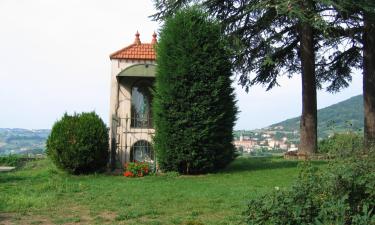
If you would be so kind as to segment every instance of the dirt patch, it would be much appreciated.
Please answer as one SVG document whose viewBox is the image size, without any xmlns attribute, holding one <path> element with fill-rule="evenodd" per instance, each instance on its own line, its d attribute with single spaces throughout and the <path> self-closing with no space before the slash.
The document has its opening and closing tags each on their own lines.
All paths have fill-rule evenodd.
<svg viewBox="0 0 375 225">
<path fill-rule="evenodd" d="M 116 218 L 117 214 L 118 213 L 106 211 L 101 213 L 100 212 L 99 216 L 109 221 L 112 221 Z"/>
<path fill-rule="evenodd" d="M 0 225 L 46 225 L 53 224 L 49 219 L 34 215 L 20 214 L 16 213 L 0 213 Z"/>
<path fill-rule="evenodd" d="M 10 223 L 10 221 L 12 217 L 12 215 L 7 213 L 0 213 L 0 225 L 9 225 L 13 223 Z"/>
<path fill-rule="evenodd" d="M 57 211 L 52 210 L 52 211 L 37 213 L 39 212 L 17 213 L 0 213 L 0 225 L 48 225 L 53 224 L 76 225 L 82 225 L 101 224 L 103 223 L 96 223 L 99 222 L 95 216 L 90 216 L 89 210 L 80 208 L 75 206 L 68 209 Z M 108 214 L 108 221 L 113 221 L 113 216 Z"/>
</svg>

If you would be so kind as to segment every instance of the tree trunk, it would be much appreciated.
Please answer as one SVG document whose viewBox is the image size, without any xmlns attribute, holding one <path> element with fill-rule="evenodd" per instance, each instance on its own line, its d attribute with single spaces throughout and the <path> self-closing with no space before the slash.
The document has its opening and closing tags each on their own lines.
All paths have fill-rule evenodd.
<svg viewBox="0 0 375 225">
<path fill-rule="evenodd" d="M 372 13 L 368 13 L 364 12 L 364 23 L 363 46 L 364 47 L 363 54 L 363 87 L 364 109 L 364 134 L 365 146 L 368 147 L 375 144 L 375 15 Z"/>
<path fill-rule="evenodd" d="M 300 124 L 300 142 L 299 151 L 308 154 L 312 154 L 316 152 L 317 148 L 317 107 L 316 88 L 315 65 L 315 58 L 313 34 L 313 28 L 307 23 L 302 23 L 300 30 L 300 52 L 302 71 L 302 112 Z"/>
</svg>

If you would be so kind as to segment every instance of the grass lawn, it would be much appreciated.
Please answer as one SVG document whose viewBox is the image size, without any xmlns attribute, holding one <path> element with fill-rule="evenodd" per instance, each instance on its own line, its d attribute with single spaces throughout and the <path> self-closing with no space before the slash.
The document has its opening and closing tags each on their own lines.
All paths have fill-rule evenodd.
<svg viewBox="0 0 375 225">
<path fill-rule="evenodd" d="M 274 191 L 275 187 L 284 188 L 289 187 L 298 175 L 297 161 L 291 161 L 275 158 L 238 158 L 227 168 L 219 173 L 196 176 L 174 176 L 170 174 L 159 176 L 150 176 L 142 178 L 129 178 L 99 174 L 95 175 L 75 176 L 69 175 L 57 170 L 51 162 L 46 159 L 27 163 L 24 167 L 16 171 L 7 173 L 0 173 L 0 224 L 187 224 L 241 224 L 243 212 L 249 199 L 265 192 Z M 325 162 L 313 162 L 321 167 Z"/>
</svg>

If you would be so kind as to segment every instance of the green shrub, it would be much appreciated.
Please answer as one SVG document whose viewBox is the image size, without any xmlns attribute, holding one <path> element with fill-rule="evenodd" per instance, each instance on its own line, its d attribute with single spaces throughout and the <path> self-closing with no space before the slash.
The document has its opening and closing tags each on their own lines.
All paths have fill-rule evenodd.
<svg viewBox="0 0 375 225">
<path fill-rule="evenodd" d="M 0 166 L 11 166 L 15 167 L 20 165 L 22 162 L 22 157 L 18 155 L 10 154 L 5 156 L 0 156 Z"/>
<path fill-rule="evenodd" d="M 196 8 L 190 8 L 179 12 L 172 18 L 167 19 L 161 31 L 159 43 L 157 49 L 157 69 L 153 108 L 156 133 L 155 138 L 155 148 L 160 169 L 165 172 L 172 171 L 188 174 L 193 174 L 209 172 L 224 167 L 235 158 L 235 150 L 232 144 L 234 123 L 236 119 L 237 109 L 235 105 L 235 98 L 231 84 L 231 64 L 228 51 L 219 24 L 207 19 L 206 15 Z"/>
<path fill-rule="evenodd" d="M 290 189 L 275 191 L 269 194 L 253 199 L 249 202 L 246 214 L 246 220 L 247 224 L 336 224 L 375 224 L 375 154 L 372 152 L 362 156 L 358 155 L 333 162 L 328 168 L 324 168 L 320 170 L 311 166 L 310 164 L 304 165 L 296 183 Z"/>
<path fill-rule="evenodd" d="M 327 154 L 332 157 L 348 157 L 363 149 L 363 136 L 352 132 L 348 132 L 350 133 L 337 133 L 333 135 L 333 136 L 326 139 L 321 140 L 318 145 L 318 152 Z"/>
<path fill-rule="evenodd" d="M 109 146 L 108 139 L 108 134 L 106 126 L 95 112 L 70 115 L 66 114 L 58 121 L 54 124 L 51 132 L 47 140 L 47 154 L 58 167 L 67 171 L 73 174 L 87 173 L 97 171 L 104 167 L 107 163 Z"/>
</svg>

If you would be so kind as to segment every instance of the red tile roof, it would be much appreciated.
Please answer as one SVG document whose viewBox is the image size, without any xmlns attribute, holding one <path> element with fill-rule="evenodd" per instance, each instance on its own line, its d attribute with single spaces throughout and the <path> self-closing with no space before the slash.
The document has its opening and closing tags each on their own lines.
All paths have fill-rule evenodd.
<svg viewBox="0 0 375 225">
<path fill-rule="evenodd" d="M 121 59 L 142 60 L 155 60 L 156 58 L 156 53 L 154 47 L 154 45 L 157 43 L 156 34 L 155 32 L 152 36 L 153 38 L 151 43 L 141 43 L 139 36 L 141 36 L 140 35 L 137 30 L 136 37 L 134 43 L 120 50 L 115 52 L 110 55 L 110 59 Z"/>
</svg>

